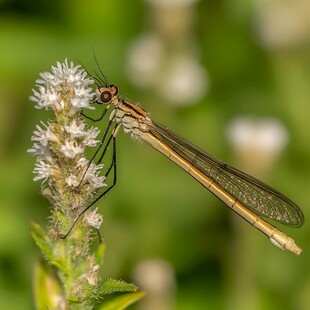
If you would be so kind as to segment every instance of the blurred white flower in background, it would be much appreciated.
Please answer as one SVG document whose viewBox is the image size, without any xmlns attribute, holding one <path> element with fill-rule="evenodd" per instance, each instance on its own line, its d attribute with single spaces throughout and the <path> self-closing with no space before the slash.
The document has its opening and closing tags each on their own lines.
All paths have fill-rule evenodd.
<svg viewBox="0 0 310 310">
<path fill-rule="evenodd" d="M 173 269 L 169 263 L 161 259 L 153 259 L 140 262 L 136 267 L 134 273 L 134 279 L 137 283 L 141 289 L 147 292 L 146 296 L 139 302 L 139 310 L 171 310 L 175 309 L 175 279 Z"/>
<path fill-rule="evenodd" d="M 172 6 L 176 6 L 192 4 L 196 3 L 199 0 L 146 0 L 146 2 L 148 2 L 154 5 L 158 5 L 163 7 L 168 6 L 166 7 Z"/>
<path fill-rule="evenodd" d="M 194 104 L 203 98 L 208 89 L 208 79 L 206 69 L 198 62 L 198 49 L 194 35 L 193 29 L 194 13 L 194 5 L 198 0 L 147 0 L 150 4 L 150 24 L 148 31 L 132 42 L 128 57 L 127 73 L 130 80 L 139 87 L 151 89 L 165 101 L 175 105 L 187 105 Z"/>
<path fill-rule="evenodd" d="M 280 121 L 274 118 L 261 118 L 261 119 L 249 117 L 239 117 L 230 122 L 227 128 L 227 136 L 229 141 L 233 147 L 237 158 L 243 169 L 249 173 L 256 175 L 258 177 L 262 177 L 266 174 L 288 142 L 288 134 L 286 129 Z"/>
<path fill-rule="evenodd" d="M 208 86 L 207 77 L 206 73 L 203 67 L 196 62 L 193 58 L 189 57 L 178 57 L 171 61 L 171 62 L 167 68 L 166 73 L 163 77 L 159 84 L 159 93 L 169 101 L 173 104 L 180 105 L 198 102 L 205 94 L 207 90 Z"/>
<path fill-rule="evenodd" d="M 163 43 L 158 36 L 151 34 L 147 35 L 144 35 L 140 37 L 133 42 L 129 51 L 128 63 L 127 72 L 129 79 L 139 87 L 143 88 L 150 87 L 156 83 L 160 76 L 160 65 L 162 62 L 164 55 L 164 48 Z"/>
<path fill-rule="evenodd" d="M 269 48 L 283 48 L 293 46 L 307 42 L 309 42 L 310 36 L 310 0 L 293 0 L 295 1 L 287 0 L 270 0 L 268 1 L 263 1 L 258 4 L 257 27 L 262 41 L 265 46 Z"/>
</svg>

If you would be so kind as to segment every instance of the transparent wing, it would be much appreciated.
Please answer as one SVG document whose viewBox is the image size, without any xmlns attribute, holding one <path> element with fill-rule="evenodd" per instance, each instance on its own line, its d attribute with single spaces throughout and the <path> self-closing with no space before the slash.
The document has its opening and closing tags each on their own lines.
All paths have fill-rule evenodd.
<svg viewBox="0 0 310 310">
<path fill-rule="evenodd" d="M 159 139 L 165 143 L 179 155 L 190 163 L 202 173 L 214 181 L 219 186 L 237 199 L 249 209 L 259 215 L 276 221 L 289 226 L 296 227 L 302 226 L 304 221 L 304 217 L 302 212 L 297 205 L 281 193 L 264 183 L 218 160 L 212 156 L 169 130 L 156 122 L 152 121 L 150 128 L 150 132 Z"/>
</svg>

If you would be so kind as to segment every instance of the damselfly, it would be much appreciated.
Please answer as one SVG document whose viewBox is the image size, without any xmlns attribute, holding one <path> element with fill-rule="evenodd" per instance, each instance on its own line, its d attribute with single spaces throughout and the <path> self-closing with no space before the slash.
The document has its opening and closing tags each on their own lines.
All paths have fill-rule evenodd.
<svg viewBox="0 0 310 310">
<path fill-rule="evenodd" d="M 105 133 L 101 142 L 101 147 L 114 123 L 114 127 L 99 161 L 102 159 L 109 143 L 113 140 L 113 159 L 108 174 L 115 165 L 116 148 L 115 139 L 121 125 L 125 132 L 129 133 L 147 143 L 175 163 L 250 224 L 266 235 L 272 243 L 283 250 L 287 250 L 299 255 L 302 251 L 292 238 L 265 221 L 262 217 L 271 219 L 288 226 L 299 227 L 303 225 L 304 219 L 303 213 L 295 203 L 276 190 L 262 182 L 220 161 L 151 119 L 145 110 L 131 102 L 118 98 L 118 88 L 114 85 L 99 86 L 96 91 L 98 103 L 102 103 L 108 105 L 100 118 L 101 120 L 111 104 L 113 107 Z M 115 185 L 116 179 L 116 172 L 114 169 L 114 183 L 85 209 L 79 217 L 91 207 Z M 99 152 L 100 146 L 93 157 Z M 66 236 L 70 233 L 72 227 Z"/>
</svg>

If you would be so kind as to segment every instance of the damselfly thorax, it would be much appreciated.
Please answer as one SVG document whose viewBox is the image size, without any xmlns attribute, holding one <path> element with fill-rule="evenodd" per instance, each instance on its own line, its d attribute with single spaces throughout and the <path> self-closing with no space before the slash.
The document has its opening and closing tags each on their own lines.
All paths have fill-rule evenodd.
<svg viewBox="0 0 310 310">
<path fill-rule="evenodd" d="M 98 97 L 102 103 L 113 104 L 114 108 L 110 115 L 110 120 L 115 120 L 115 122 L 122 125 L 126 133 L 129 132 L 138 137 L 140 137 L 141 132 L 145 132 L 149 131 L 149 126 L 152 126 L 152 122 L 147 113 L 144 109 L 134 104 L 127 100 L 121 99 L 117 96 L 118 92 L 118 88 L 114 84 L 106 87 L 101 87 L 96 90 Z"/>
</svg>

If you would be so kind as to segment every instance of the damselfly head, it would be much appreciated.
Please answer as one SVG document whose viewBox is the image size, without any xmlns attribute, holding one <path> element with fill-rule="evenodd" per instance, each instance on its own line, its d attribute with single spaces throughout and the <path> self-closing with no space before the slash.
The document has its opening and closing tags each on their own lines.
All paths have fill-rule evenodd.
<svg viewBox="0 0 310 310">
<path fill-rule="evenodd" d="M 116 85 L 112 84 L 108 86 L 102 86 L 97 88 L 96 93 L 98 97 L 100 103 L 102 103 L 107 104 L 111 102 L 112 98 L 118 94 L 118 88 Z"/>
</svg>

